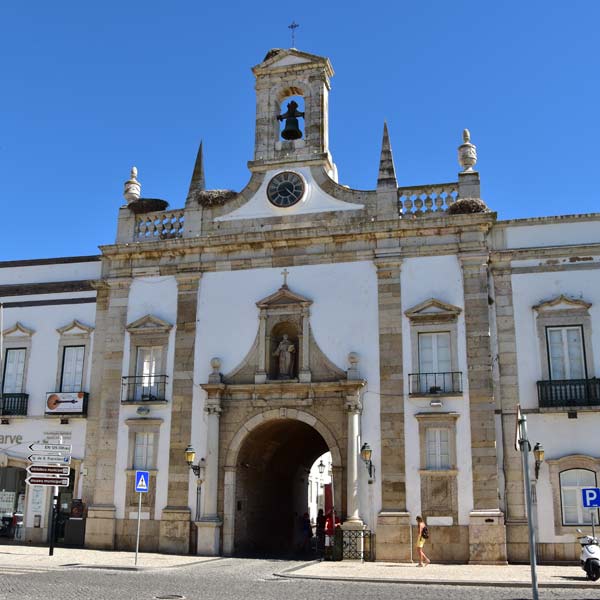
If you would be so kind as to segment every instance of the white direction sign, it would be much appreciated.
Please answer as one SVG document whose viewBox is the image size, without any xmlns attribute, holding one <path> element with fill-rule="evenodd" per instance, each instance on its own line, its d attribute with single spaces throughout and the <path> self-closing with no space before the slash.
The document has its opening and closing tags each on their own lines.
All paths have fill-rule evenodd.
<svg viewBox="0 0 600 600">
<path fill-rule="evenodd" d="M 31 463 L 36 464 L 70 465 L 71 462 L 71 455 L 63 455 L 31 454 L 28 458 Z"/>
<path fill-rule="evenodd" d="M 72 445 L 62 444 L 44 444 L 38 443 L 36 444 L 30 444 L 29 448 L 32 452 L 39 453 L 58 453 L 67 454 L 71 453 Z"/>
<path fill-rule="evenodd" d="M 70 467 L 66 466 L 58 466 L 50 465 L 52 466 L 38 465 L 29 465 L 27 468 L 27 472 L 31 474 L 37 475 L 48 476 L 69 476 L 70 472 Z"/>
</svg>

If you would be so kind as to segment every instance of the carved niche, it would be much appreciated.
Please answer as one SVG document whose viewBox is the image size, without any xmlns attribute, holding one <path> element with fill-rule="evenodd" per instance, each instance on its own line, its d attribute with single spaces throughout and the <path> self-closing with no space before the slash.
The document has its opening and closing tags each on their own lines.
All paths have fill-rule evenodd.
<svg viewBox="0 0 600 600">
<path fill-rule="evenodd" d="M 310 324 L 310 307 L 313 301 L 293 292 L 284 284 L 274 293 L 256 303 L 259 310 L 258 332 L 251 349 L 241 363 L 234 370 L 223 377 L 223 382 L 229 384 L 283 382 L 287 381 L 300 383 L 336 381 L 346 378 L 346 373 L 334 365 L 321 350 L 313 336 Z"/>
</svg>

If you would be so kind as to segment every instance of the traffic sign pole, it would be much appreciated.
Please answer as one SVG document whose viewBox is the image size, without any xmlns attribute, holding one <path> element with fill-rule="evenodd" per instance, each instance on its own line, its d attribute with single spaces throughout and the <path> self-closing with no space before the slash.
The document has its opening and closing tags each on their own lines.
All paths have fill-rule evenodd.
<svg viewBox="0 0 600 600">
<path fill-rule="evenodd" d="M 138 517 L 137 528 L 136 545 L 135 562 L 136 567 L 138 560 L 139 542 L 140 537 L 141 515 L 141 510 L 142 494 L 140 491 L 138 494 L 139 498 L 138 507 Z"/>
<path fill-rule="evenodd" d="M 135 492 L 139 493 L 138 508 L 138 513 L 137 530 L 136 541 L 135 564 L 137 566 L 139 547 L 141 520 L 141 513 L 142 493 L 147 493 L 149 489 L 149 471 L 141 471 L 137 470 L 135 474 Z"/>
</svg>

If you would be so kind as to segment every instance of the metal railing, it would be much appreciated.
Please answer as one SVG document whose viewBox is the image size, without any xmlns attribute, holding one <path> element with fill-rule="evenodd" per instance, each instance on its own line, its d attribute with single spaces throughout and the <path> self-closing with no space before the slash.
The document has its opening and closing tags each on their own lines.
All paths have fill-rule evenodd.
<svg viewBox="0 0 600 600">
<path fill-rule="evenodd" d="M 24 393 L 2 393 L 0 396 L 0 415 L 5 416 L 27 416 L 28 402 L 29 395 Z"/>
<path fill-rule="evenodd" d="M 546 408 L 576 407 L 579 406 L 600 406 L 600 379 L 596 378 L 590 379 L 555 380 L 537 381 L 538 398 L 539 406 Z"/>
<path fill-rule="evenodd" d="M 447 393 L 462 393 L 462 372 L 442 372 L 440 373 L 414 373 L 409 375 L 410 395 L 431 395 Z"/>
<path fill-rule="evenodd" d="M 166 402 L 166 393 L 167 375 L 144 375 L 142 376 L 128 376 L 122 378 L 122 391 L 121 402 Z"/>
<path fill-rule="evenodd" d="M 343 530 L 340 528 L 336 528 L 333 547 L 332 560 L 342 560 L 346 559 L 350 560 L 375 561 L 375 534 L 369 530 Z"/>
</svg>

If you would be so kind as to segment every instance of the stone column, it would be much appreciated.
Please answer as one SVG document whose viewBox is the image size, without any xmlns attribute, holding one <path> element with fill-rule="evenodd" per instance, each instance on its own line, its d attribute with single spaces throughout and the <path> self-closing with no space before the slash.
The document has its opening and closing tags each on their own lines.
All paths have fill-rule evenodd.
<svg viewBox="0 0 600 600">
<path fill-rule="evenodd" d="M 459 254 L 463 274 L 464 304 L 471 432 L 471 445 L 474 509 L 471 513 L 469 529 L 470 562 L 486 564 L 506 562 L 506 533 L 503 514 L 500 509 L 499 498 L 498 463 L 496 448 L 495 403 L 493 393 L 490 329 L 487 253 Z"/>
<path fill-rule="evenodd" d="M 266 354 L 267 350 L 266 345 L 266 314 L 262 310 L 259 319 L 259 344 L 258 369 L 255 375 L 255 383 L 265 383 L 267 379 L 266 366 Z"/>
<path fill-rule="evenodd" d="M 172 381 L 171 422 L 169 454 L 169 472 L 167 505 L 162 512 L 159 533 L 159 551 L 169 553 L 189 553 L 191 511 L 189 505 L 189 483 L 190 471 L 185 461 L 184 452 L 191 438 L 193 379 L 198 293 L 200 273 L 176 273 L 178 289 L 177 304 L 177 320 L 175 337 L 174 364 Z"/>
<path fill-rule="evenodd" d="M 299 367 L 299 381 L 304 382 L 311 382 L 311 374 L 309 364 L 310 331 L 309 330 L 309 320 L 310 316 L 309 309 L 306 307 L 302 309 L 302 361 Z"/>
<path fill-rule="evenodd" d="M 523 476 L 520 452 L 515 450 L 513 433 L 516 419 L 516 407 L 519 402 L 518 375 L 511 266 L 509 261 L 491 265 L 494 287 L 493 291 L 497 341 L 498 366 L 497 381 L 497 404 L 501 409 L 502 428 L 505 433 L 503 441 L 503 466 L 505 497 L 507 547 L 508 559 L 512 561 L 525 562 L 529 560 L 529 547 Z"/>
<path fill-rule="evenodd" d="M 402 336 L 401 263 L 400 250 L 396 247 L 388 250 L 383 249 L 376 251 L 375 265 L 377 270 L 379 325 L 380 389 L 381 471 L 380 476 L 382 491 L 382 508 L 377 519 L 376 551 L 378 560 L 403 561 L 410 561 L 410 528 L 409 515 L 406 511 L 403 366 Z"/>
<path fill-rule="evenodd" d="M 86 522 L 85 547 L 101 549 L 114 549 L 116 528 L 114 496 L 118 422 L 120 408 L 123 358 L 128 300 L 131 278 L 105 280 L 97 285 L 96 325 L 92 361 L 92 379 L 87 423 L 85 465 L 87 474 L 84 480 L 84 497 L 88 503 L 88 517 Z"/>
<path fill-rule="evenodd" d="M 217 513 L 219 473 L 219 425 L 221 410 L 221 397 L 224 385 L 214 386 L 209 393 L 206 403 L 205 410 L 207 414 L 207 439 L 205 480 L 203 486 L 203 507 L 201 520 L 196 523 L 198 530 L 198 537 L 197 552 L 201 555 L 215 556 L 220 554 L 220 535 L 222 523 Z"/>
<path fill-rule="evenodd" d="M 359 444 L 360 438 L 360 416 L 362 408 L 358 393 L 354 395 L 346 397 L 346 402 L 348 435 L 347 448 L 347 519 L 343 526 L 346 528 L 362 528 L 364 526 L 359 514 L 359 489 L 358 470 L 360 454 Z"/>
</svg>

